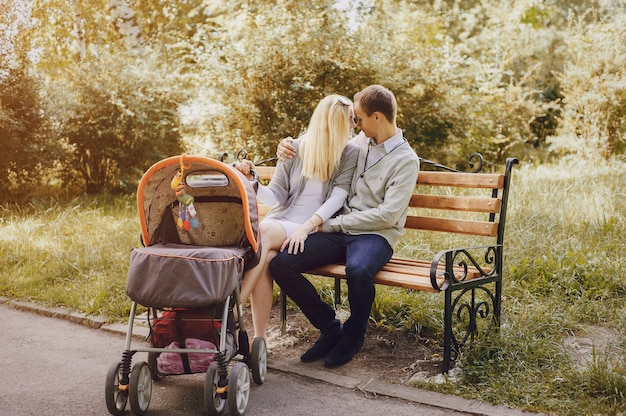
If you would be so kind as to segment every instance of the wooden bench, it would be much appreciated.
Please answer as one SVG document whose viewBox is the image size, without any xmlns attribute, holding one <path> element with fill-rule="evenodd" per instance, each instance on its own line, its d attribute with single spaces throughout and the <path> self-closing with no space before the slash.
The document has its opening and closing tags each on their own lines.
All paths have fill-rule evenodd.
<svg viewBox="0 0 626 416">
<path fill-rule="evenodd" d="M 503 243 L 512 168 L 519 161 L 514 158 L 507 158 L 503 173 L 481 173 L 483 162 L 481 154 L 472 154 L 468 160 L 470 166 L 475 168 L 470 172 L 461 172 L 421 158 L 421 170 L 418 176 L 416 189 L 409 203 L 410 208 L 405 227 L 410 230 L 468 235 L 487 243 L 458 248 L 453 247 L 442 249 L 431 259 L 404 258 L 394 256 L 376 275 L 374 283 L 426 292 L 444 292 L 444 323 L 442 372 L 448 372 L 451 362 L 457 359 L 461 348 L 481 332 L 499 328 L 500 321 L 503 268 Z M 341 264 L 330 264 L 306 273 L 313 275 L 335 278 L 335 305 L 340 303 L 340 281 L 345 278 L 345 266 Z M 274 167 L 257 166 L 256 170 L 261 180 L 268 180 L 273 176 Z M 286 296 L 281 292 L 282 333 L 286 327 Z M 260 213 L 267 213 L 267 207 L 259 206 Z M 404 240 L 408 238 L 405 232 Z"/>
</svg>

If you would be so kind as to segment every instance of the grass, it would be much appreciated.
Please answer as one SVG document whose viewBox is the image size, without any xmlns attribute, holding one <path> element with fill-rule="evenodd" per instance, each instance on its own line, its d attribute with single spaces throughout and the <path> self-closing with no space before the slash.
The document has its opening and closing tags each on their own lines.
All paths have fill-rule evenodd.
<svg viewBox="0 0 626 416">
<path fill-rule="evenodd" d="M 626 414 L 626 232 L 626 164 L 615 160 L 599 164 L 583 163 L 519 167 L 515 169 L 506 236 L 504 295 L 501 332 L 480 339 L 464 350 L 460 361 L 463 371 L 462 378 L 438 385 L 423 383 L 418 386 L 523 409 L 561 415 Z M 130 250 L 140 244 L 134 198 L 105 195 L 94 199 L 83 197 L 67 202 L 36 202 L 26 206 L 0 206 L 0 295 L 104 316 L 112 322 L 127 319 L 130 303 L 124 291 Z M 373 322 L 440 340 L 442 303 L 439 296 L 412 293 L 395 288 L 380 287 L 372 314 Z M 585 333 L 587 327 L 601 327 L 618 334 L 614 341 L 596 350 L 590 360 L 580 365 L 569 358 L 566 337 Z M 397 248 L 404 255 L 432 253 L 439 237 L 423 234 Z M 323 291 L 331 292 L 328 284 Z"/>
<path fill-rule="evenodd" d="M 0 294 L 8 297 L 27 300 L 50 306 L 61 306 L 95 315 L 102 315 L 111 320 L 119 320 L 128 315 L 130 305 L 125 294 L 125 278 L 128 268 L 130 250 L 139 244 L 139 233 L 134 199 L 106 196 L 96 199 L 78 198 L 68 202 L 36 202 L 25 207 L 13 206 L 2 206 L 0 213 L 0 254 L 3 261 L 0 267 Z"/>
</svg>

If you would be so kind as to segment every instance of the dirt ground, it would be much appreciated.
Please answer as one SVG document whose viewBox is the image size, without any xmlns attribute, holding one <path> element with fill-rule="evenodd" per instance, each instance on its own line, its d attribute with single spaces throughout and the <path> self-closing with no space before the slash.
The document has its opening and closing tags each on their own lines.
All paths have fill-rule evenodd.
<svg viewBox="0 0 626 416">
<path fill-rule="evenodd" d="M 421 379 L 440 374 L 442 349 L 431 340 L 410 338 L 399 331 L 390 331 L 384 328 L 369 327 L 362 350 L 356 355 L 352 361 L 340 367 L 330 370 L 339 374 L 364 379 L 374 379 L 399 384 L 408 384 L 409 379 L 419 372 Z M 272 312 L 268 334 L 267 344 L 269 361 L 299 362 L 300 355 L 313 345 L 320 333 L 310 324 L 300 311 L 288 310 L 287 329 L 284 335 L 280 335 L 280 312 L 276 306 Z M 310 365 L 323 366 L 323 359 Z M 337 316 L 343 321 L 346 317 L 341 312 Z M 253 332 L 249 321 L 246 325 L 249 332 Z"/>
</svg>

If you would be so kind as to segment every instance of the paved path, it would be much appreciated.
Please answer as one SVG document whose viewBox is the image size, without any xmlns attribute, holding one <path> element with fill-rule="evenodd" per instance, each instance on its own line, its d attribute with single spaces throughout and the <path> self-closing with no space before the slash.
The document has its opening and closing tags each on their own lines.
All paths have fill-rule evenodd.
<svg viewBox="0 0 626 416">
<path fill-rule="evenodd" d="M 53 309 L 40 308 L 35 305 L 0 298 L 0 308 L 3 318 L 0 322 L 1 345 L 0 366 L 0 415 L 51 415 L 108 415 L 104 399 L 104 387 L 107 370 L 111 364 L 120 360 L 124 344 L 125 326 L 103 326 L 101 322 Z M 458 415 L 493 415 L 514 416 L 528 413 L 422 390 L 373 381 L 365 381 L 343 377 L 297 363 L 271 364 L 266 383 L 260 386 L 253 385 L 246 415 L 292 415 L 341 416 L 380 414 L 421 416 Z M 169 377 L 153 385 L 153 393 L 148 415 L 203 415 L 203 400 L 204 374 Z"/>
</svg>

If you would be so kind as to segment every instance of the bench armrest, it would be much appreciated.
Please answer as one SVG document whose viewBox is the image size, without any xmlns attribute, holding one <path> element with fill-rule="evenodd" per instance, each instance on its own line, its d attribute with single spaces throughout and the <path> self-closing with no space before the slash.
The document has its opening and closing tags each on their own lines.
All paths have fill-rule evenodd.
<svg viewBox="0 0 626 416">
<path fill-rule="evenodd" d="M 502 245 L 490 245 L 488 246 L 479 246 L 449 249 L 438 252 L 431 263 L 430 272 L 430 278 L 433 289 L 440 291 L 444 291 L 450 286 L 455 284 L 473 279 L 495 276 L 501 271 L 502 257 Z"/>
</svg>

